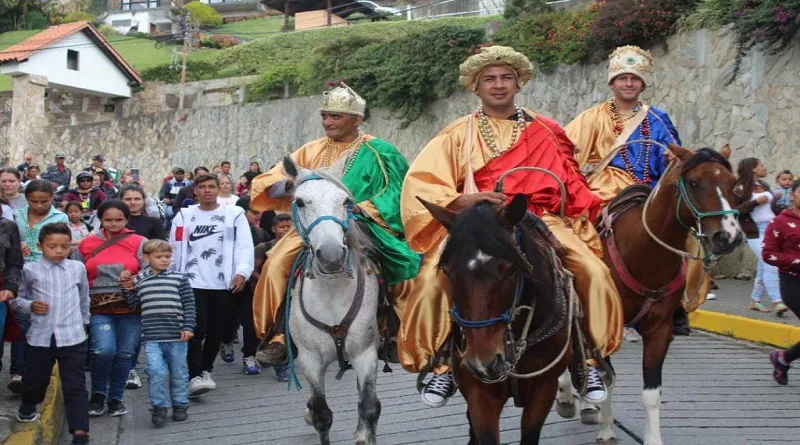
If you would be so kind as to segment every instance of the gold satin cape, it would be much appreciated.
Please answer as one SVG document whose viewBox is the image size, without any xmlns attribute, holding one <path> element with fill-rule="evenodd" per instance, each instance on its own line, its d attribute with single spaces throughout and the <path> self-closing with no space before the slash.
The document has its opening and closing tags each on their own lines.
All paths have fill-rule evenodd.
<svg viewBox="0 0 800 445">
<path fill-rule="evenodd" d="M 596 164 L 602 161 L 612 150 L 617 137 L 613 130 L 614 124 L 608 112 L 608 103 L 604 102 L 583 112 L 564 128 L 567 135 L 577 148 L 576 158 L 582 170 L 587 164 Z M 637 182 L 628 172 L 608 165 L 605 169 L 596 173 L 589 183 L 589 187 L 603 202 L 604 207 L 619 194 L 625 188 Z M 711 282 L 711 275 L 703 270 L 702 261 L 688 260 L 687 266 L 686 297 L 682 302 L 685 311 L 692 312 L 705 301 Z M 702 249 L 691 235 L 687 237 L 686 251 L 695 254 L 699 251 L 702 258 Z"/>
<path fill-rule="evenodd" d="M 403 185 L 401 200 L 401 212 L 406 238 L 413 250 L 425 255 L 419 274 L 426 286 L 408 297 L 402 317 L 398 345 L 401 364 L 407 370 L 413 372 L 431 368 L 433 358 L 450 334 L 451 324 L 448 311 L 452 304 L 447 278 L 436 268 L 447 233 L 416 198 L 446 207 L 461 195 L 466 174 L 466 161 L 462 155 L 468 119 L 472 119 L 472 153 L 469 161 L 475 171 L 481 169 L 493 156 L 492 150 L 480 136 L 477 115 L 473 113 L 452 123 L 431 140 L 411 165 Z M 591 337 L 596 347 L 606 356 L 616 351 L 621 344 L 623 314 L 620 299 L 610 272 L 598 256 L 598 252 L 590 248 L 600 246 L 599 236 L 592 225 L 585 225 L 580 229 L 586 232 L 578 234 L 561 219 L 546 213 L 542 218 L 567 250 L 566 267 L 574 273 L 576 290 L 582 303 Z M 489 123 L 498 147 L 510 146 L 515 121 L 489 118 Z M 545 125 L 536 118 L 527 125 Z M 433 370 L 439 372 L 444 369 L 440 366 Z M 526 110 L 531 117 L 536 115 Z"/>
<path fill-rule="evenodd" d="M 296 256 L 303 248 L 303 241 L 293 228 L 289 233 L 276 243 L 270 251 L 254 293 L 253 311 L 256 334 L 261 338 L 265 337 L 276 320 L 277 312 L 284 300 L 292 265 Z M 278 212 L 288 212 L 291 208 L 292 197 L 269 198 L 267 189 L 286 177 L 281 163 L 253 180 L 251 208 L 262 211 L 271 210 Z M 323 137 L 305 145 L 291 155 L 294 160 L 299 166 L 309 169 L 318 169 L 330 166 L 348 154 L 347 149 L 349 144 L 334 143 L 329 157 L 328 165 L 324 165 L 327 139 Z M 419 283 L 414 278 L 404 280 L 390 286 L 394 297 L 395 309 L 399 316 L 403 309 L 403 304 L 409 293 L 414 292 Z M 382 217 L 372 200 L 379 198 L 373 197 L 357 203 L 358 207 L 389 234 L 397 235 Z M 399 189 L 401 178 L 387 177 L 390 184 L 395 183 Z M 271 338 L 271 341 L 284 342 L 283 334 Z M 378 143 L 374 138 L 367 136 L 365 142 Z M 398 220 L 396 230 L 400 230 Z"/>
</svg>

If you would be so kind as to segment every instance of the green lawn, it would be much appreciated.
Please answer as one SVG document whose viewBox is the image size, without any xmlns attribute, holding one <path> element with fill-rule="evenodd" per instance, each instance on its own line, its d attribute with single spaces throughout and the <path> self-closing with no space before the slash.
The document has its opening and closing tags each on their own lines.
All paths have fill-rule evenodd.
<svg viewBox="0 0 800 445">
<path fill-rule="evenodd" d="M 108 38 L 113 47 L 138 71 L 158 65 L 168 63 L 172 60 L 173 47 L 181 50 L 183 46 L 164 45 L 160 48 L 155 48 L 155 41 L 149 39 L 133 38 L 120 35 Z M 13 31 L 0 34 L 0 51 L 8 47 L 34 35 L 40 31 Z M 200 49 L 190 55 L 190 60 L 209 60 L 216 56 L 218 50 Z M 0 91 L 10 91 L 12 87 L 10 76 L 0 74 Z"/>
<path fill-rule="evenodd" d="M 284 23 L 284 16 L 273 16 L 260 19 L 253 19 L 230 23 L 225 24 L 217 28 L 215 32 L 219 34 L 227 34 L 249 39 L 259 39 L 271 34 L 276 33 L 281 31 Z"/>
</svg>

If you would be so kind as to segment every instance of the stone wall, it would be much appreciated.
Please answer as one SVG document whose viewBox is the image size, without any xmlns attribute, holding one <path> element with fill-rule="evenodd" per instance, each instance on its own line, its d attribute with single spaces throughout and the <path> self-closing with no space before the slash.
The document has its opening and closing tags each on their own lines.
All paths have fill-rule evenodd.
<svg viewBox="0 0 800 445">
<path fill-rule="evenodd" d="M 92 154 L 103 153 L 111 159 L 119 159 L 121 167 L 139 167 L 148 184 L 156 184 L 175 164 L 189 168 L 199 165 L 211 166 L 230 159 L 236 173 L 244 171 L 251 160 L 258 160 L 264 167 L 278 161 L 283 154 L 322 134 L 317 111 L 319 97 L 272 101 L 264 104 L 237 105 L 248 80 L 227 79 L 222 81 L 204 82 L 187 90 L 188 103 L 194 106 L 182 113 L 174 112 L 168 97 L 177 93 L 177 85 L 152 85 L 139 95 L 139 102 L 131 101 L 122 114 L 130 117 L 103 123 L 55 127 L 25 135 L 25 144 L 41 159 L 51 159 L 57 150 L 71 155 L 70 165 L 86 165 Z M 800 59 L 800 47 L 796 44 L 779 55 L 752 54 L 743 61 L 741 73 L 731 85 L 725 85 L 731 76 L 735 51 L 733 40 L 722 31 L 700 31 L 671 37 L 664 45 L 653 49 L 657 65 L 653 83 L 644 93 L 644 100 L 668 111 L 680 133 L 685 146 L 718 148 L 727 143 L 732 147 L 734 164 L 744 157 L 755 156 L 763 159 L 771 171 L 788 168 L 800 173 L 800 158 L 797 148 L 800 143 Z M 561 66 L 553 73 L 538 75 L 521 93 L 517 102 L 565 124 L 582 110 L 608 98 L 605 64 Z M 373 109 L 364 130 L 393 142 L 411 161 L 432 136 L 452 120 L 474 109 L 478 102 L 474 96 L 463 92 L 433 105 L 428 114 L 403 131 L 388 110 Z M 17 163 L 22 152 L 19 147 L 12 160 Z M 20 136 L 14 132 L 8 139 Z M 3 134 L 0 129 L 0 149 Z"/>
</svg>

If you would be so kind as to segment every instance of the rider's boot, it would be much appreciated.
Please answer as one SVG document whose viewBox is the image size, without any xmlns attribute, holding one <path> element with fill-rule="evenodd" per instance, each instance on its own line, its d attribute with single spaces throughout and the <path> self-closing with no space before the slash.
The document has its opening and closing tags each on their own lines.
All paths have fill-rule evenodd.
<svg viewBox="0 0 800 445">
<path fill-rule="evenodd" d="M 274 324 L 267 334 L 267 338 L 259 344 L 255 357 L 258 362 L 263 366 L 275 366 L 283 364 L 287 359 L 287 354 L 285 332 L 286 323 L 284 314 L 285 310 L 285 301 L 278 309 L 276 319 Z"/>
<path fill-rule="evenodd" d="M 433 376 L 429 382 L 425 385 L 421 393 L 422 402 L 427 406 L 433 408 L 438 408 L 444 406 L 455 393 L 456 387 L 451 370 L 448 367 L 447 370 L 439 373 L 434 372 Z"/>
<path fill-rule="evenodd" d="M 690 335 L 691 331 L 689 324 L 688 315 L 683 309 L 683 308 L 679 306 L 674 313 L 673 318 L 673 331 L 674 335 L 686 336 Z"/>
</svg>

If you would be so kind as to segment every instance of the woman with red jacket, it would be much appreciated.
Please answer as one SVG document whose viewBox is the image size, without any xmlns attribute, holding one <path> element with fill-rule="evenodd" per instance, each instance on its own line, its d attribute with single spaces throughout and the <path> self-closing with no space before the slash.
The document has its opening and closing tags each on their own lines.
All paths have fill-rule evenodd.
<svg viewBox="0 0 800 445">
<path fill-rule="evenodd" d="M 764 245 L 762 250 L 763 260 L 779 269 L 780 288 L 783 300 L 795 315 L 800 315 L 800 179 L 792 183 L 791 196 L 794 204 L 777 215 L 768 226 L 764 235 Z M 773 376 L 777 383 L 785 386 L 788 382 L 788 371 L 790 363 L 800 357 L 800 342 L 784 351 L 773 351 L 769 356 L 774 367 Z"/>
<path fill-rule="evenodd" d="M 101 223 L 101 229 L 83 239 L 78 246 L 78 253 L 85 263 L 88 277 L 90 294 L 90 367 L 92 392 L 89 405 L 89 415 L 94 416 L 104 415 L 107 403 L 109 416 L 120 416 L 128 413 L 122 402 L 126 382 L 135 350 L 139 343 L 141 335 L 141 321 L 140 310 L 128 308 L 120 286 L 120 276 L 125 269 L 135 276 L 142 266 L 142 245 L 147 239 L 126 228 L 130 215 L 130 210 L 124 202 L 117 200 L 110 200 L 102 203 L 97 210 L 97 216 Z"/>
</svg>

